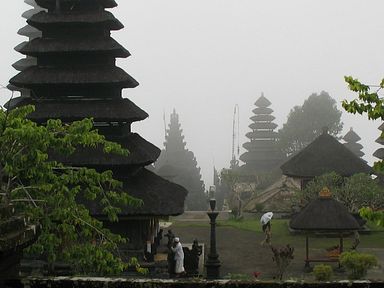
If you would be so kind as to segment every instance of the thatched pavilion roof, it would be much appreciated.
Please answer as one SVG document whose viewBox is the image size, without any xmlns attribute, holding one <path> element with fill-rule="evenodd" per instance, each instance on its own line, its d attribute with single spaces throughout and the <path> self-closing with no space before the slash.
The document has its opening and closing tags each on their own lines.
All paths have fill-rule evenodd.
<svg viewBox="0 0 384 288">
<path fill-rule="evenodd" d="M 357 156 L 332 136 L 325 132 L 324 132 L 311 143 L 290 159 L 281 166 L 283 174 L 291 177 L 306 178 L 306 177 L 311 178 L 333 171 L 342 176 L 347 177 L 357 173 L 371 173 L 372 169 L 366 162 Z"/>
<path fill-rule="evenodd" d="M 312 201 L 298 214 L 290 221 L 290 228 L 297 230 L 318 231 L 342 231 L 357 230 L 361 227 L 356 220 L 349 212 L 345 206 L 330 196 L 320 196 L 319 198 Z"/>
</svg>

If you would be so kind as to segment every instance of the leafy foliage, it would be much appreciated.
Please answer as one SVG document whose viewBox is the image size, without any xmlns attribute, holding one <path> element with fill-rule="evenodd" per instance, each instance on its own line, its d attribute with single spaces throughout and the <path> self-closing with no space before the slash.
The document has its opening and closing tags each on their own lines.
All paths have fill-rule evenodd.
<svg viewBox="0 0 384 288">
<path fill-rule="evenodd" d="M 344 76 L 345 80 L 348 84 L 349 89 L 354 92 L 358 92 L 358 99 L 353 100 L 349 102 L 346 100 L 343 101 L 342 105 L 345 110 L 350 113 L 357 114 L 355 113 L 362 114 L 367 113 L 368 119 L 374 120 L 379 119 L 384 120 L 384 110 L 383 99 L 379 97 L 378 92 L 384 88 L 384 78 L 381 82 L 376 91 L 371 92 L 371 87 L 362 83 L 357 79 L 350 76 Z"/>
<path fill-rule="evenodd" d="M 341 121 L 341 116 L 342 112 L 337 109 L 336 102 L 327 92 L 323 91 L 319 94 L 315 93 L 309 96 L 304 102 L 302 106 L 295 106 L 290 112 L 288 116 L 287 121 L 279 131 L 279 136 L 281 149 L 288 155 L 296 153 L 313 141 L 318 136 L 322 133 L 324 127 L 327 127 L 330 134 L 336 136 L 341 132 L 343 125 Z"/>
<path fill-rule="evenodd" d="M 99 202 L 104 212 L 108 217 L 110 221 L 118 221 L 117 216 L 123 205 L 141 206 L 141 201 L 130 196 L 122 190 L 122 183 L 113 179 L 111 171 L 99 172 L 93 169 L 66 166 L 52 159 L 49 155 L 69 155 L 75 151 L 77 147 L 102 147 L 104 151 L 124 155 L 129 153 L 119 145 L 108 141 L 93 128 L 92 119 L 86 119 L 69 124 L 64 124 L 59 120 L 48 120 L 45 126 L 40 126 L 26 118 L 28 114 L 34 111 L 34 106 L 27 106 L 10 111 L 0 110 L 0 192 L 1 202 L 6 205 L 13 205 L 19 213 L 24 213 L 32 223 L 40 223 L 40 235 L 35 243 L 27 251 L 46 259 L 51 263 L 59 259 L 73 265 L 77 273 L 114 274 L 122 271 L 126 267 L 119 255 L 118 245 L 126 240 L 104 228 L 101 222 L 92 217 L 86 207 L 80 203 L 79 199 Z"/>
<path fill-rule="evenodd" d="M 329 281 L 331 278 L 333 274 L 333 271 L 332 266 L 323 264 L 318 264 L 317 266 L 316 264 L 313 270 L 313 273 L 317 281 Z"/>
<path fill-rule="evenodd" d="M 304 204 L 318 197 L 319 193 L 323 187 L 328 187 L 332 193 L 333 197 L 344 204 L 348 209 L 349 211 L 354 213 L 358 212 L 361 207 L 368 206 L 376 209 L 384 207 L 384 190 L 377 182 L 368 175 L 363 173 L 359 173 L 347 178 L 344 178 L 334 172 L 331 172 L 315 178 L 307 184 L 306 188 L 298 193 L 298 200 Z"/>
<path fill-rule="evenodd" d="M 284 247 L 277 247 L 271 246 L 271 249 L 273 254 L 272 258 L 273 262 L 275 262 L 277 266 L 277 276 L 279 280 L 282 280 L 285 273 L 292 260 L 294 259 L 293 253 L 295 249 L 288 244 Z"/>
<path fill-rule="evenodd" d="M 377 87 L 376 91 L 371 92 L 371 87 L 362 83 L 357 79 L 350 76 L 344 76 L 345 80 L 348 84 L 349 89 L 354 92 L 358 93 L 358 98 L 351 101 L 344 100 L 342 103 L 342 107 L 348 112 L 354 114 L 358 113 L 362 115 L 367 114 L 368 119 L 374 120 L 379 119 L 384 120 L 384 100 L 379 95 L 380 90 L 384 88 L 384 78 L 381 82 Z M 378 173 L 383 174 L 384 172 L 384 161 L 379 161 L 374 163 L 374 168 Z M 384 133 L 382 133 L 380 137 L 384 137 Z"/>
<path fill-rule="evenodd" d="M 384 211 L 382 210 L 376 211 L 369 207 L 364 207 L 359 210 L 360 215 L 364 218 L 375 223 L 376 225 L 380 227 L 384 227 Z"/>
<path fill-rule="evenodd" d="M 373 267 L 378 265 L 377 259 L 374 255 L 362 253 L 359 253 L 355 251 L 345 252 L 340 255 L 340 264 L 348 270 L 350 279 L 360 279 L 364 278 L 367 274 L 368 270 Z"/>
</svg>

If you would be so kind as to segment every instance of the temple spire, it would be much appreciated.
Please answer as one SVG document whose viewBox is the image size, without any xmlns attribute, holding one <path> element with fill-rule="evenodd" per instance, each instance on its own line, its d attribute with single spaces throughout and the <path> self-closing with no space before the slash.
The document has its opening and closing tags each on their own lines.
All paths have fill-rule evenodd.
<svg viewBox="0 0 384 288">
<path fill-rule="evenodd" d="M 284 159 L 283 155 L 278 147 L 277 142 L 278 139 L 277 132 L 273 131 L 277 128 L 276 124 L 272 122 L 276 117 L 272 116 L 273 110 L 269 107 L 271 103 L 262 93 L 255 103 L 256 108 L 252 110 L 254 114 L 251 118 L 252 122 L 249 126 L 252 131 L 247 133 L 246 136 L 250 141 L 243 144 L 243 146 L 247 151 L 239 157 L 245 163 L 244 168 L 251 171 L 262 172 L 266 172 L 276 167 Z"/>
<path fill-rule="evenodd" d="M 155 170 L 160 176 L 169 178 L 169 180 L 185 187 L 188 191 L 188 195 L 186 201 L 186 209 L 191 210 L 206 210 L 206 199 L 204 182 L 202 181 L 199 167 L 194 153 L 186 148 L 186 145 L 179 120 L 179 116 L 174 108 L 173 112 L 170 116 L 170 123 L 167 132 L 166 139 L 164 143 L 165 149 L 163 149 L 159 158 L 155 165 Z"/>
<path fill-rule="evenodd" d="M 352 127 L 351 127 L 348 133 L 347 132 L 343 138 L 343 140 L 347 143 L 344 143 L 344 146 L 348 148 L 350 150 L 356 155 L 361 158 L 364 156 L 364 152 L 360 151 L 364 148 L 363 147 L 360 143 L 358 143 L 361 139 L 356 132 L 354 132 Z"/>
</svg>

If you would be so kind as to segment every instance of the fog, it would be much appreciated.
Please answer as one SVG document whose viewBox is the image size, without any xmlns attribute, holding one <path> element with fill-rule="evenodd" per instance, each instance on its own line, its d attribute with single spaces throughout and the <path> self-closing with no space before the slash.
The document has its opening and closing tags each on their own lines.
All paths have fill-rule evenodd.
<svg viewBox="0 0 384 288">
<path fill-rule="evenodd" d="M 188 149 L 194 152 L 207 188 L 212 183 L 213 167 L 220 169 L 229 166 L 232 146 L 232 120 L 234 105 L 238 103 L 240 110 L 240 145 L 248 140 L 244 136 L 248 131 L 254 103 L 262 92 L 272 103 L 276 123 L 280 128 L 285 121 L 290 110 L 294 105 L 301 105 L 310 94 L 325 90 L 340 104 L 343 99 L 351 99 L 356 96 L 347 90 L 343 75 L 351 75 L 369 84 L 378 84 L 383 76 L 384 58 L 382 54 L 384 44 L 382 15 L 384 4 L 383 0 L 359 1 L 355 0 L 321 1 L 295 0 L 276 0 L 266 1 L 244 0 L 117 0 L 119 7 L 110 10 L 126 27 L 122 30 L 114 32 L 112 36 L 131 52 L 132 56 L 118 61 L 118 65 L 123 68 L 141 84 L 138 88 L 124 90 L 124 96 L 129 98 L 150 115 L 149 119 L 133 124 L 132 129 L 157 146 L 163 149 L 164 135 L 163 113 L 167 122 L 174 107 L 179 115 Z M 26 25 L 21 13 L 31 8 L 21 0 L 11 0 L 4 4 L 1 11 L 0 84 L 5 86 L 16 71 L 10 66 L 23 56 L 12 49 L 26 38 L 17 35 L 17 30 Z M 348 115 L 343 111 L 344 135 L 352 126 L 361 139 L 365 160 L 372 164 L 375 159 L 371 154 L 380 146 L 374 142 L 379 135 L 379 121 L 368 121 L 365 116 Z M 9 91 L 0 89 L 1 103 L 5 102 L 10 95 Z M 245 150 L 241 147 L 240 155 Z"/>
</svg>

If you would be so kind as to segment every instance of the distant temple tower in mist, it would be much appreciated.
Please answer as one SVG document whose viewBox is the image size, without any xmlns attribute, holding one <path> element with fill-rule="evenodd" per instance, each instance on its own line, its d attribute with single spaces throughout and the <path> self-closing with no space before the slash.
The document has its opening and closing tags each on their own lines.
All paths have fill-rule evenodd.
<svg viewBox="0 0 384 288">
<path fill-rule="evenodd" d="M 186 149 L 186 145 L 179 120 L 179 116 L 174 109 L 173 112 L 170 116 L 170 121 L 169 128 L 167 129 L 164 143 L 165 149 L 163 149 L 159 158 L 155 164 L 155 170 L 157 174 L 184 187 L 188 190 L 188 195 L 186 201 L 186 210 L 207 210 L 207 205 L 204 182 L 201 179 L 200 169 L 197 165 L 197 162 L 193 152 Z"/>
<path fill-rule="evenodd" d="M 365 155 L 365 153 L 361 151 L 363 147 L 360 143 L 356 143 L 361 140 L 361 139 L 357 133 L 353 131 L 353 129 L 351 126 L 350 131 L 347 132 L 343 138 L 343 140 L 347 143 L 344 143 L 344 146 L 348 148 L 350 150 L 356 155 L 361 158 Z"/>
<path fill-rule="evenodd" d="M 284 157 L 282 151 L 278 148 L 277 141 L 278 139 L 277 132 L 274 131 L 278 124 L 271 122 L 276 118 L 272 115 L 273 111 L 270 107 L 271 103 L 263 94 L 259 97 L 255 103 L 256 108 L 252 110 L 254 114 L 251 118 L 252 122 L 249 126 L 252 131 L 247 133 L 246 136 L 250 141 L 243 144 L 243 146 L 247 151 L 240 156 L 240 160 L 246 163 L 242 167 L 245 171 L 254 172 L 268 172 L 277 167 L 283 161 Z"/>
</svg>

